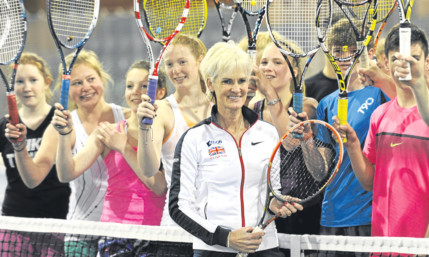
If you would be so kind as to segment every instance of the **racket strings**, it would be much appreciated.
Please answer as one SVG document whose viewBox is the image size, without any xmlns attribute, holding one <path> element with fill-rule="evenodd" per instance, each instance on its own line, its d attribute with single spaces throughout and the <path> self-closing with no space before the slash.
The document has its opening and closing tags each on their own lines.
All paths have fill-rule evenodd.
<svg viewBox="0 0 429 257">
<path fill-rule="evenodd" d="M 377 0 L 377 22 L 382 22 L 387 18 L 391 11 L 395 6 L 396 4 L 396 0 Z"/>
<path fill-rule="evenodd" d="M 201 33 L 205 26 L 207 18 L 207 7 L 206 0 L 192 0 L 190 3 L 190 9 L 185 23 L 182 29 L 181 29 L 180 33 L 183 33 L 192 35 L 197 36 Z"/>
<path fill-rule="evenodd" d="M 7 64 L 11 62 L 16 58 L 22 47 L 25 38 L 24 34 L 26 27 L 24 20 L 24 13 L 20 1 L 16 0 L 17 1 L 2 1 L 0 4 L 0 31 L 1 35 L 0 40 L 0 64 Z"/>
<path fill-rule="evenodd" d="M 94 0 L 76 0 L 74 1 L 50 0 L 50 17 L 52 22 L 52 26 L 59 41 L 67 48 L 75 48 L 86 38 L 93 23 L 94 18 L 95 6 Z"/>
<path fill-rule="evenodd" d="M 362 20 L 357 18 L 359 13 L 357 9 L 355 9 L 356 13 L 351 15 L 352 8 L 349 6 L 345 6 L 344 5 L 342 9 L 338 4 L 333 4 L 332 9 L 332 20 L 330 28 L 327 37 L 327 41 L 328 49 L 331 54 L 335 60 L 342 62 L 351 60 L 355 56 L 358 51 L 357 41 L 358 41 L 356 29 L 357 30 L 361 31 L 362 27 Z"/>
<path fill-rule="evenodd" d="M 153 37 L 159 40 L 162 40 L 170 36 L 176 29 L 181 20 L 184 8 L 185 8 L 186 0 L 149 0 L 145 1 L 140 1 L 140 12 L 144 11 L 145 15 L 140 15 L 142 18 L 145 17 L 148 24 Z M 185 24 L 188 22 L 186 20 Z"/>
<path fill-rule="evenodd" d="M 263 9 L 266 3 L 266 0 L 241 0 L 243 1 L 238 1 L 240 2 L 240 6 L 246 11 L 251 14 L 255 14 L 259 12 L 259 11 Z"/>
<path fill-rule="evenodd" d="M 317 5 L 316 1 L 291 0 L 286 2 L 280 1 L 273 1 L 269 6 L 267 12 L 267 17 L 271 30 L 279 34 L 273 33 L 273 36 L 276 41 L 282 48 L 286 54 L 299 57 L 307 56 L 311 52 L 319 47 L 319 42 L 317 38 L 317 34 L 314 17 Z M 324 8 L 323 12 L 328 12 Z"/>
<path fill-rule="evenodd" d="M 272 172 L 270 175 L 271 184 L 280 188 L 274 192 L 277 192 L 276 198 L 289 199 L 298 198 L 301 203 L 307 202 L 324 189 L 333 176 L 335 166 L 338 162 L 339 155 L 336 142 L 331 137 L 332 131 L 324 125 L 316 124 L 312 129 L 313 133 L 303 133 L 303 140 L 294 138 L 291 132 L 282 142 L 282 146 L 278 149 L 279 157 L 274 159 L 273 163 L 273 167 L 279 166 L 279 172 Z"/>
</svg>

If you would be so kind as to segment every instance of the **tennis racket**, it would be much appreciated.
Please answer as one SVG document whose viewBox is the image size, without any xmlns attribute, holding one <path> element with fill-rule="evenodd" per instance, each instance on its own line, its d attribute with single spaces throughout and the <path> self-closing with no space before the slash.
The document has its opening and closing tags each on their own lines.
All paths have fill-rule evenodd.
<svg viewBox="0 0 429 257">
<path fill-rule="evenodd" d="M 213 0 L 217 10 L 221 24 L 222 32 L 222 38 L 224 42 L 228 42 L 230 39 L 232 26 L 236 17 L 238 9 L 234 1 L 232 0 Z M 225 18 L 225 17 L 228 12 L 229 16 L 229 20 L 227 24 Z"/>
<path fill-rule="evenodd" d="M 0 68 L 0 74 L 6 87 L 7 101 L 9 113 L 9 122 L 15 126 L 19 122 L 19 118 L 14 89 L 15 79 L 19 59 L 24 48 L 27 30 L 27 19 L 25 10 L 23 0 L 0 0 L 0 31 L 1 35 L 0 42 L 0 64 L 5 66 L 15 61 L 12 71 L 10 84 Z"/>
<path fill-rule="evenodd" d="M 316 120 L 306 120 L 292 127 L 280 140 L 275 147 L 268 162 L 267 171 L 267 183 L 268 193 L 265 203 L 264 211 L 258 225 L 252 232 L 257 232 L 263 230 L 281 214 L 279 213 L 269 219 L 267 214 L 271 200 L 274 198 L 284 204 L 289 203 L 297 203 L 303 205 L 310 202 L 321 193 L 335 177 L 341 165 L 343 156 L 343 144 L 339 133 L 330 125 L 324 121 Z M 295 132 L 303 135 L 303 137 L 298 139 L 292 136 Z M 239 253 L 236 257 L 243 257 L 249 255 L 246 253 Z"/>
<path fill-rule="evenodd" d="M 375 53 L 377 48 L 378 42 L 379 40 L 383 30 L 391 14 L 393 13 L 397 6 L 397 1 L 395 0 L 377 0 L 377 23 L 380 24 L 376 33 L 373 33 L 376 35 L 374 43 L 374 51 Z"/>
<path fill-rule="evenodd" d="M 338 116 L 341 124 L 347 124 L 347 113 L 348 99 L 347 88 L 353 70 L 359 58 L 363 54 L 368 60 L 367 52 L 364 50 L 371 40 L 376 23 L 377 16 L 371 1 L 368 1 L 356 6 L 352 6 L 335 0 L 336 4 L 334 6 L 330 0 L 318 0 L 318 5 L 316 13 L 316 21 L 317 35 L 322 49 L 328 58 L 336 74 L 339 87 Z M 328 1 L 330 11 L 328 20 L 323 10 L 325 5 L 324 1 Z M 333 15 L 338 16 L 345 16 L 330 27 L 330 25 Z M 344 75 L 340 67 L 347 67 Z M 353 9 L 354 13 L 352 16 L 349 9 Z M 342 142 L 347 142 L 345 137 Z M 328 43 L 324 42 L 328 39 Z"/>
<path fill-rule="evenodd" d="M 206 0 L 191 0 L 190 3 L 189 12 L 186 19 L 186 23 L 184 23 L 183 27 L 180 31 L 181 33 L 195 36 L 200 37 L 205 27 L 207 19 L 207 4 Z M 149 21 L 145 18 L 146 23 L 145 29 L 151 31 L 152 35 L 157 35 L 156 28 L 150 27 Z M 183 5 L 185 5 L 186 0 L 182 0 Z M 164 41 L 159 41 L 160 45 L 164 43 Z M 144 15 L 142 17 L 148 17 L 151 15 Z M 144 1 L 142 7 L 145 8 Z M 153 11 L 152 9 L 148 11 Z M 152 5 L 148 5 L 149 7 Z"/>
<path fill-rule="evenodd" d="M 372 19 L 376 9 L 369 8 L 373 4 L 371 0 L 334 0 L 339 6 L 342 11 L 351 24 L 356 37 L 357 48 L 363 48 L 362 52 L 359 58 L 361 68 L 369 68 L 369 61 L 367 45 L 364 45 L 364 41 L 366 37 L 366 33 L 368 33 L 368 28 L 372 25 L 368 23 L 374 19 Z M 371 85 L 374 83 L 368 77 L 364 85 L 366 86 Z M 363 25 L 361 27 L 357 26 L 359 24 Z M 373 24 L 375 27 L 376 23 Z M 335 8 L 332 10 L 336 10 Z"/>
<path fill-rule="evenodd" d="M 190 0 L 134 0 L 134 9 L 136 22 L 146 46 L 148 54 L 151 69 L 148 84 L 147 94 L 150 98 L 153 105 L 156 97 L 158 77 L 158 70 L 164 53 L 173 39 L 181 30 L 183 28 L 189 12 L 190 4 Z M 154 57 L 150 41 L 162 43 L 163 47 L 160 52 L 158 59 L 154 62 Z M 153 119 L 144 118 L 141 123 L 149 125 L 153 123 Z M 145 19 L 150 27 L 147 31 L 143 25 Z M 199 26 L 191 26 L 189 27 L 198 30 L 201 24 L 195 23 Z"/>
<path fill-rule="evenodd" d="M 64 109 L 68 109 L 68 98 L 72 68 L 80 52 L 89 39 L 95 29 L 98 18 L 99 10 L 99 0 L 83 0 L 75 1 L 53 0 L 47 0 L 47 10 L 48 26 L 59 52 L 63 71 L 61 89 L 60 102 Z M 66 64 L 65 57 L 62 47 L 74 50 L 74 55 L 70 63 L 68 69 Z"/>
<path fill-rule="evenodd" d="M 265 0 L 234 0 L 241 15 L 247 32 L 248 40 L 248 52 L 252 59 L 255 64 L 256 60 L 256 46 L 257 36 L 263 19 L 266 11 L 266 4 L 268 7 L 272 0 L 267 1 Z M 249 21 L 249 17 L 253 17 L 257 17 L 253 31 Z"/>
<path fill-rule="evenodd" d="M 400 23 L 399 34 L 399 45 L 400 49 L 399 50 L 401 54 L 406 55 L 411 55 L 411 30 L 410 25 L 411 13 L 414 2 L 414 0 L 397 0 L 398 6 Z M 412 77 L 410 72 L 407 77 L 403 78 L 399 78 L 399 80 L 406 81 L 411 81 Z M 410 64 L 408 63 L 408 69 L 410 69 Z"/>
<path fill-rule="evenodd" d="M 288 1 L 274 1 L 266 7 L 266 18 L 267 26 L 274 43 L 284 56 L 291 73 L 294 86 L 293 103 L 293 108 L 297 114 L 303 112 L 303 83 L 306 72 L 314 56 L 318 51 L 320 44 L 317 38 L 317 34 L 314 19 L 314 15 L 317 6 L 317 2 L 310 0 L 292 0 Z M 288 57 L 292 58 L 298 62 L 298 58 L 308 57 L 302 71 L 295 76 L 294 68 Z M 322 10 L 329 14 L 329 7 Z M 301 69 L 299 62 L 296 68 Z M 299 137 L 298 133 L 293 136 Z M 271 2 L 268 0 L 267 3 Z"/>
</svg>

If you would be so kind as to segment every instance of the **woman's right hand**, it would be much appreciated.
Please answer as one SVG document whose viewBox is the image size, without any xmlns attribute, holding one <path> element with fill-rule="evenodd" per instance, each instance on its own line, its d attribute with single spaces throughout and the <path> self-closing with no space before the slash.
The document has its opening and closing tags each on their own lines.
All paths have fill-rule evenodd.
<svg viewBox="0 0 429 257">
<path fill-rule="evenodd" d="M 14 125 L 9 122 L 6 125 L 5 133 L 5 137 L 13 144 L 16 143 L 21 142 L 26 139 L 27 130 L 26 126 L 24 124 L 20 123 Z M 5 117 L 8 121 L 9 119 L 9 114 L 6 114 Z"/>
<path fill-rule="evenodd" d="M 230 232 L 229 241 L 229 247 L 244 253 L 252 253 L 256 251 L 259 247 L 259 246 L 262 242 L 262 238 L 265 234 L 265 232 L 263 231 L 256 232 L 252 233 L 252 232 L 254 228 L 250 227 L 244 227 Z"/>
<path fill-rule="evenodd" d="M 146 118 L 153 119 L 156 117 L 157 104 L 156 106 L 155 102 L 152 106 L 151 101 L 151 100 L 149 96 L 143 93 L 141 97 L 142 101 L 139 105 L 137 110 L 137 114 L 139 122 L 141 125 L 142 119 Z"/>
<path fill-rule="evenodd" d="M 56 109 L 53 117 L 51 123 L 56 130 L 61 134 L 65 134 L 63 135 L 69 134 L 73 128 L 72 119 L 69 110 L 64 110 L 63 106 L 59 103 L 55 103 L 55 107 Z"/>
</svg>

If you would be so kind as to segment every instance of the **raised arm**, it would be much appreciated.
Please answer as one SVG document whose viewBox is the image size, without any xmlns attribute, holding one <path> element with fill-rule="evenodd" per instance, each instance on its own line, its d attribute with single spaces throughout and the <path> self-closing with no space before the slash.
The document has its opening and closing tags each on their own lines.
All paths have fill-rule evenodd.
<svg viewBox="0 0 429 257">
<path fill-rule="evenodd" d="M 10 140 L 19 138 L 24 143 L 18 144 L 14 144 L 15 154 L 15 159 L 19 173 L 25 185 L 29 188 L 34 188 L 41 184 L 54 165 L 56 149 L 57 149 L 58 135 L 55 130 L 51 125 L 45 130 L 40 147 L 33 159 L 30 156 L 27 150 L 26 139 L 27 130 L 24 124 L 20 123 L 15 126 L 9 123 L 6 126 L 5 136 Z"/>
<path fill-rule="evenodd" d="M 347 138 L 347 142 L 344 144 L 346 148 L 352 164 L 352 168 L 358 180 L 364 189 L 368 191 L 372 191 L 373 187 L 374 175 L 375 165 L 363 154 L 360 142 L 353 128 L 349 124 L 341 125 L 339 123 L 338 117 L 335 116 L 333 119 L 335 121 L 333 125 L 335 129 L 339 132 L 342 138 Z"/>
<path fill-rule="evenodd" d="M 168 121 L 169 117 L 167 108 L 169 107 L 162 102 L 159 109 L 156 103 L 152 105 L 148 96 L 146 95 L 142 95 L 142 102 L 139 106 L 137 111 L 139 126 L 140 126 L 138 140 L 138 147 L 137 158 L 140 172 L 139 176 L 151 177 L 157 174 L 160 166 L 161 150 L 164 138 L 166 132 L 164 124 L 174 122 L 173 120 Z M 153 118 L 153 124 L 149 125 L 141 124 L 141 120 L 145 117 Z"/>
<path fill-rule="evenodd" d="M 58 178 L 62 182 L 70 182 L 79 176 L 92 165 L 104 149 L 104 146 L 97 137 L 97 130 L 92 133 L 91 134 L 83 149 L 80 150 L 77 155 L 73 157 L 72 151 L 74 139 L 72 135 L 74 131 L 71 116 L 69 110 L 63 110 L 63 107 L 57 103 L 56 105 L 56 110 L 53 118 L 51 124 L 57 130 L 59 135 L 58 146 L 56 153 L 56 161 Z"/>
</svg>

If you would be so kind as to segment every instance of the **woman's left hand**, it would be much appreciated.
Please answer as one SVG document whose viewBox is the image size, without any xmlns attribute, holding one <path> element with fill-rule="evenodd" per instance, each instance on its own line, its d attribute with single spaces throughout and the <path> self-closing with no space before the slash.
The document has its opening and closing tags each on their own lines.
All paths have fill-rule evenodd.
<svg viewBox="0 0 429 257">
<path fill-rule="evenodd" d="M 122 154 L 125 150 L 127 143 L 127 135 L 125 131 L 123 123 L 120 125 L 121 131 L 117 131 L 112 124 L 111 124 L 107 122 L 102 122 L 97 129 L 97 138 L 107 147 Z"/>
<path fill-rule="evenodd" d="M 303 206 L 295 202 L 300 200 L 301 199 L 290 197 L 288 195 L 288 202 L 284 203 L 274 198 L 271 200 L 269 208 L 274 213 L 280 213 L 280 217 L 287 218 L 285 217 L 290 216 L 298 211 L 302 211 L 303 210 Z"/>
</svg>

